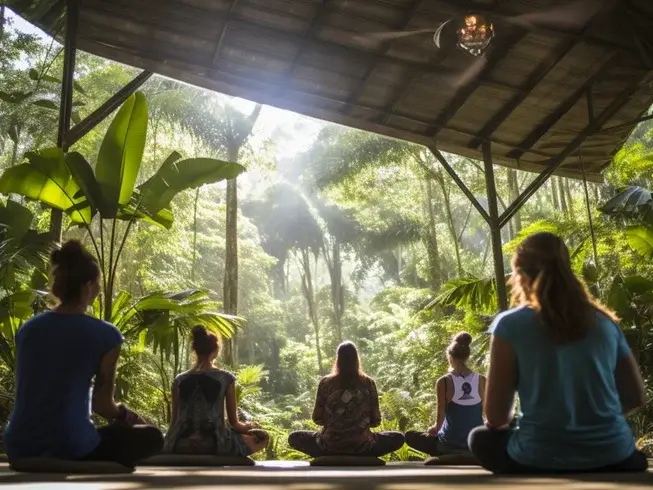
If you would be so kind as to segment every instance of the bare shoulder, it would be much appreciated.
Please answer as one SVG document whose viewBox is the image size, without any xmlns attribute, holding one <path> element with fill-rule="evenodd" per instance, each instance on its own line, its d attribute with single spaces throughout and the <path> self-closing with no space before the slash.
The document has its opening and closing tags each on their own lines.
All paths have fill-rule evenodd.
<svg viewBox="0 0 653 490">
<path fill-rule="evenodd" d="M 437 379 L 436 384 L 436 386 L 441 386 L 448 382 L 448 381 L 450 378 L 451 377 L 447 374 Z"/>
</svg>

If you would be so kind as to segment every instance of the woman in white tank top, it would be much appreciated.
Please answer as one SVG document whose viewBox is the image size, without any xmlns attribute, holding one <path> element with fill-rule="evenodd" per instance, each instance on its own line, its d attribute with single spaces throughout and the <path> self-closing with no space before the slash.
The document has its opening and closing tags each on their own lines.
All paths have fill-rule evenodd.
<svg viewBox="0 0 653 490">
<path fill-rule="evenodd" d="M 432 456 L 450 453 L 468 452 L 467 438 L 471 430 L 483 424 L 483 396 L 485 388 L 485 377 L 472 371 L 467 365 L 470 354 L 471 335 L 466 332 L 461 332 L 455 336 L 447 349 L 447 353 L 450 366 L 450 372 L 437 380 L 436 387 L 437 413 L 436 424 L 429 428 L 426 432 L 410 431 L 406 433 L 406 443 L 411 447 Z"/>
</svg>

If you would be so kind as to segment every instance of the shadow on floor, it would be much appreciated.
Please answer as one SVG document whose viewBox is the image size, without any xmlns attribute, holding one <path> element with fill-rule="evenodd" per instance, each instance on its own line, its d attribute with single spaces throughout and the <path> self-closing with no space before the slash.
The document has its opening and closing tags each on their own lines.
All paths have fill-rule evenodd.
<svg viewBox="0 0 653 490">
<path fill-rule="evenodd" d="M 554 488 L 558 490 L 610 488 L 617 485 L 621 488 L 653 487 L 653 473 L 639 474 L 610 474 L 516 477 L 495 477 L 477 467 L 426 467 L 414 464 L 402 464 L 376 468 L 313 468 L 305 466 L 289 467 L 285 464 L 275 467 L 273 462 L 262 466 L 243 468 L 157 468 L 141 467 L 135 474 L 121 475 L 54 475 L 20 474 L 10 471 L 6 465 L 0 465 L 0 485 L 15 485 L 38 484 L 44 489 L 49 487 L 48 483 L 58 487 L 63 483 L 81 488 L 106 489 L 152 489 L 212 487 L 219 485 L 222 490 L 226 487 L 253 489 L 296 490 L 305 488 L 324 490 L 400 490 L 404 488 L 412 490 L 454 488 L 459 489 L 488 488 L 521 489 L 526 486 L 537 489 Z"/>
</svg>

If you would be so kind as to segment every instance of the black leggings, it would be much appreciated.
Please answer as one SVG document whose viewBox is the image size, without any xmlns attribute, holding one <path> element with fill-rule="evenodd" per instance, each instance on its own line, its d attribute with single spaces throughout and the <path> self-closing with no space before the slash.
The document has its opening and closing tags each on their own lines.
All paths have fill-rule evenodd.
<svg viewBox="0 0 653 490">
<path fill-rule="evenodd" d="M 533 467 L 522 465 L 511 458 L 506 451 L 512 430 L 496 430 L 485 427 L 478 427 L 471 432 L 469 438 L 469 447 L 484 468 L 496 474 L 531 474 L 574 473 L 605 473 L 628 472 L 642 472 L 647 470 L 648 464 L 646 456 L 642 453 L 636 450 L 627 458 L 621 462 L 597 468 L 578 470 L 557 470 Z"/>
<path fill-rule="evenodd" d="M 406 444 L 412 448 L 432 456 L 437 456 L 447 454 L 452 454 L 469 453 L 468 448 L 456 448 L 439 440 L 438 436 L 433 436 L 425 432 L 415 431 L 409 431 L 405 433 Z"/>
<path fill-rule="evenodd" d="M 113 461 L 132 468 L 140 461 L 159 452 L 163 446 L 163 436 L 160 430 L 154 427 L 145 425 L 131 427 L 126 425 L 112 424 L 97 429 L 101 439 L 97 447 L 90 453 L 79 459 L 86 461 Z"/>
<path fill-rule="evenodd" d="M 401 448 L 404 443 L 404 435 L 399 432 L 392 432 L 388 431 L 375 433 L 375 441 L 369 451 L 362 453 L 342 453 L 342 455 L 352 455 L 380 457 L 393 452 Z M 310 431 L 295 431 L 290 434 L 288 440 L 289 445 L 294 449 L 315 458 L 316 457 L 332 455 L 336 454 L 322 449 L 317 442 L 318 432 Z"/>
</svg>

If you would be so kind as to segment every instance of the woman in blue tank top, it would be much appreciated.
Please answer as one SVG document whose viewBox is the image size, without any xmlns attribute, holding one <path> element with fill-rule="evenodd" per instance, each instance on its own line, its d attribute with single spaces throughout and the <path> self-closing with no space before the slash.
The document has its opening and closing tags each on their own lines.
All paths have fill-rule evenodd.
<svg viewBox="0 0 653 490">
<path fill-rule="evenodd" d="M 483 395 L 485 388 L 485 377 L 472 371 L 466 364 L 470 356 L 471 335 L 466 332 L 461 332 L 456 335 L 447 349 L 447 354 L 451 371 L 436 382 L 437 423 L 425 432 L 412 431 L 406 432 L 406 443 L 411 447 L 432 456 L 450 453 L 468 452 L 467 440 L 471 430 L 483 423 L 482 413 L 483 401 Z"/>
<path fill-rule="evenodd" d="M 499 314 L 490 328 L 492 336 L 488 382 L 485 400 L 487 424 L 470 433 L 469 447 L 485 468 L 496 473 L 521 473 L 646 471 L 646 457 L 636 449 L 633 435 L 625 416 L 646 402 L 644 384 L 635 359 L 613 314 L 593 299 L 572 271 L 568 249 L 560 238 L 550 233 L 537 233 L 520 243 L 513 258 L 511 283 L 514 309 Z M 507 429 L 516 392 L 519 396 L 522 415 L 518 430 Z"/>
</svg>

